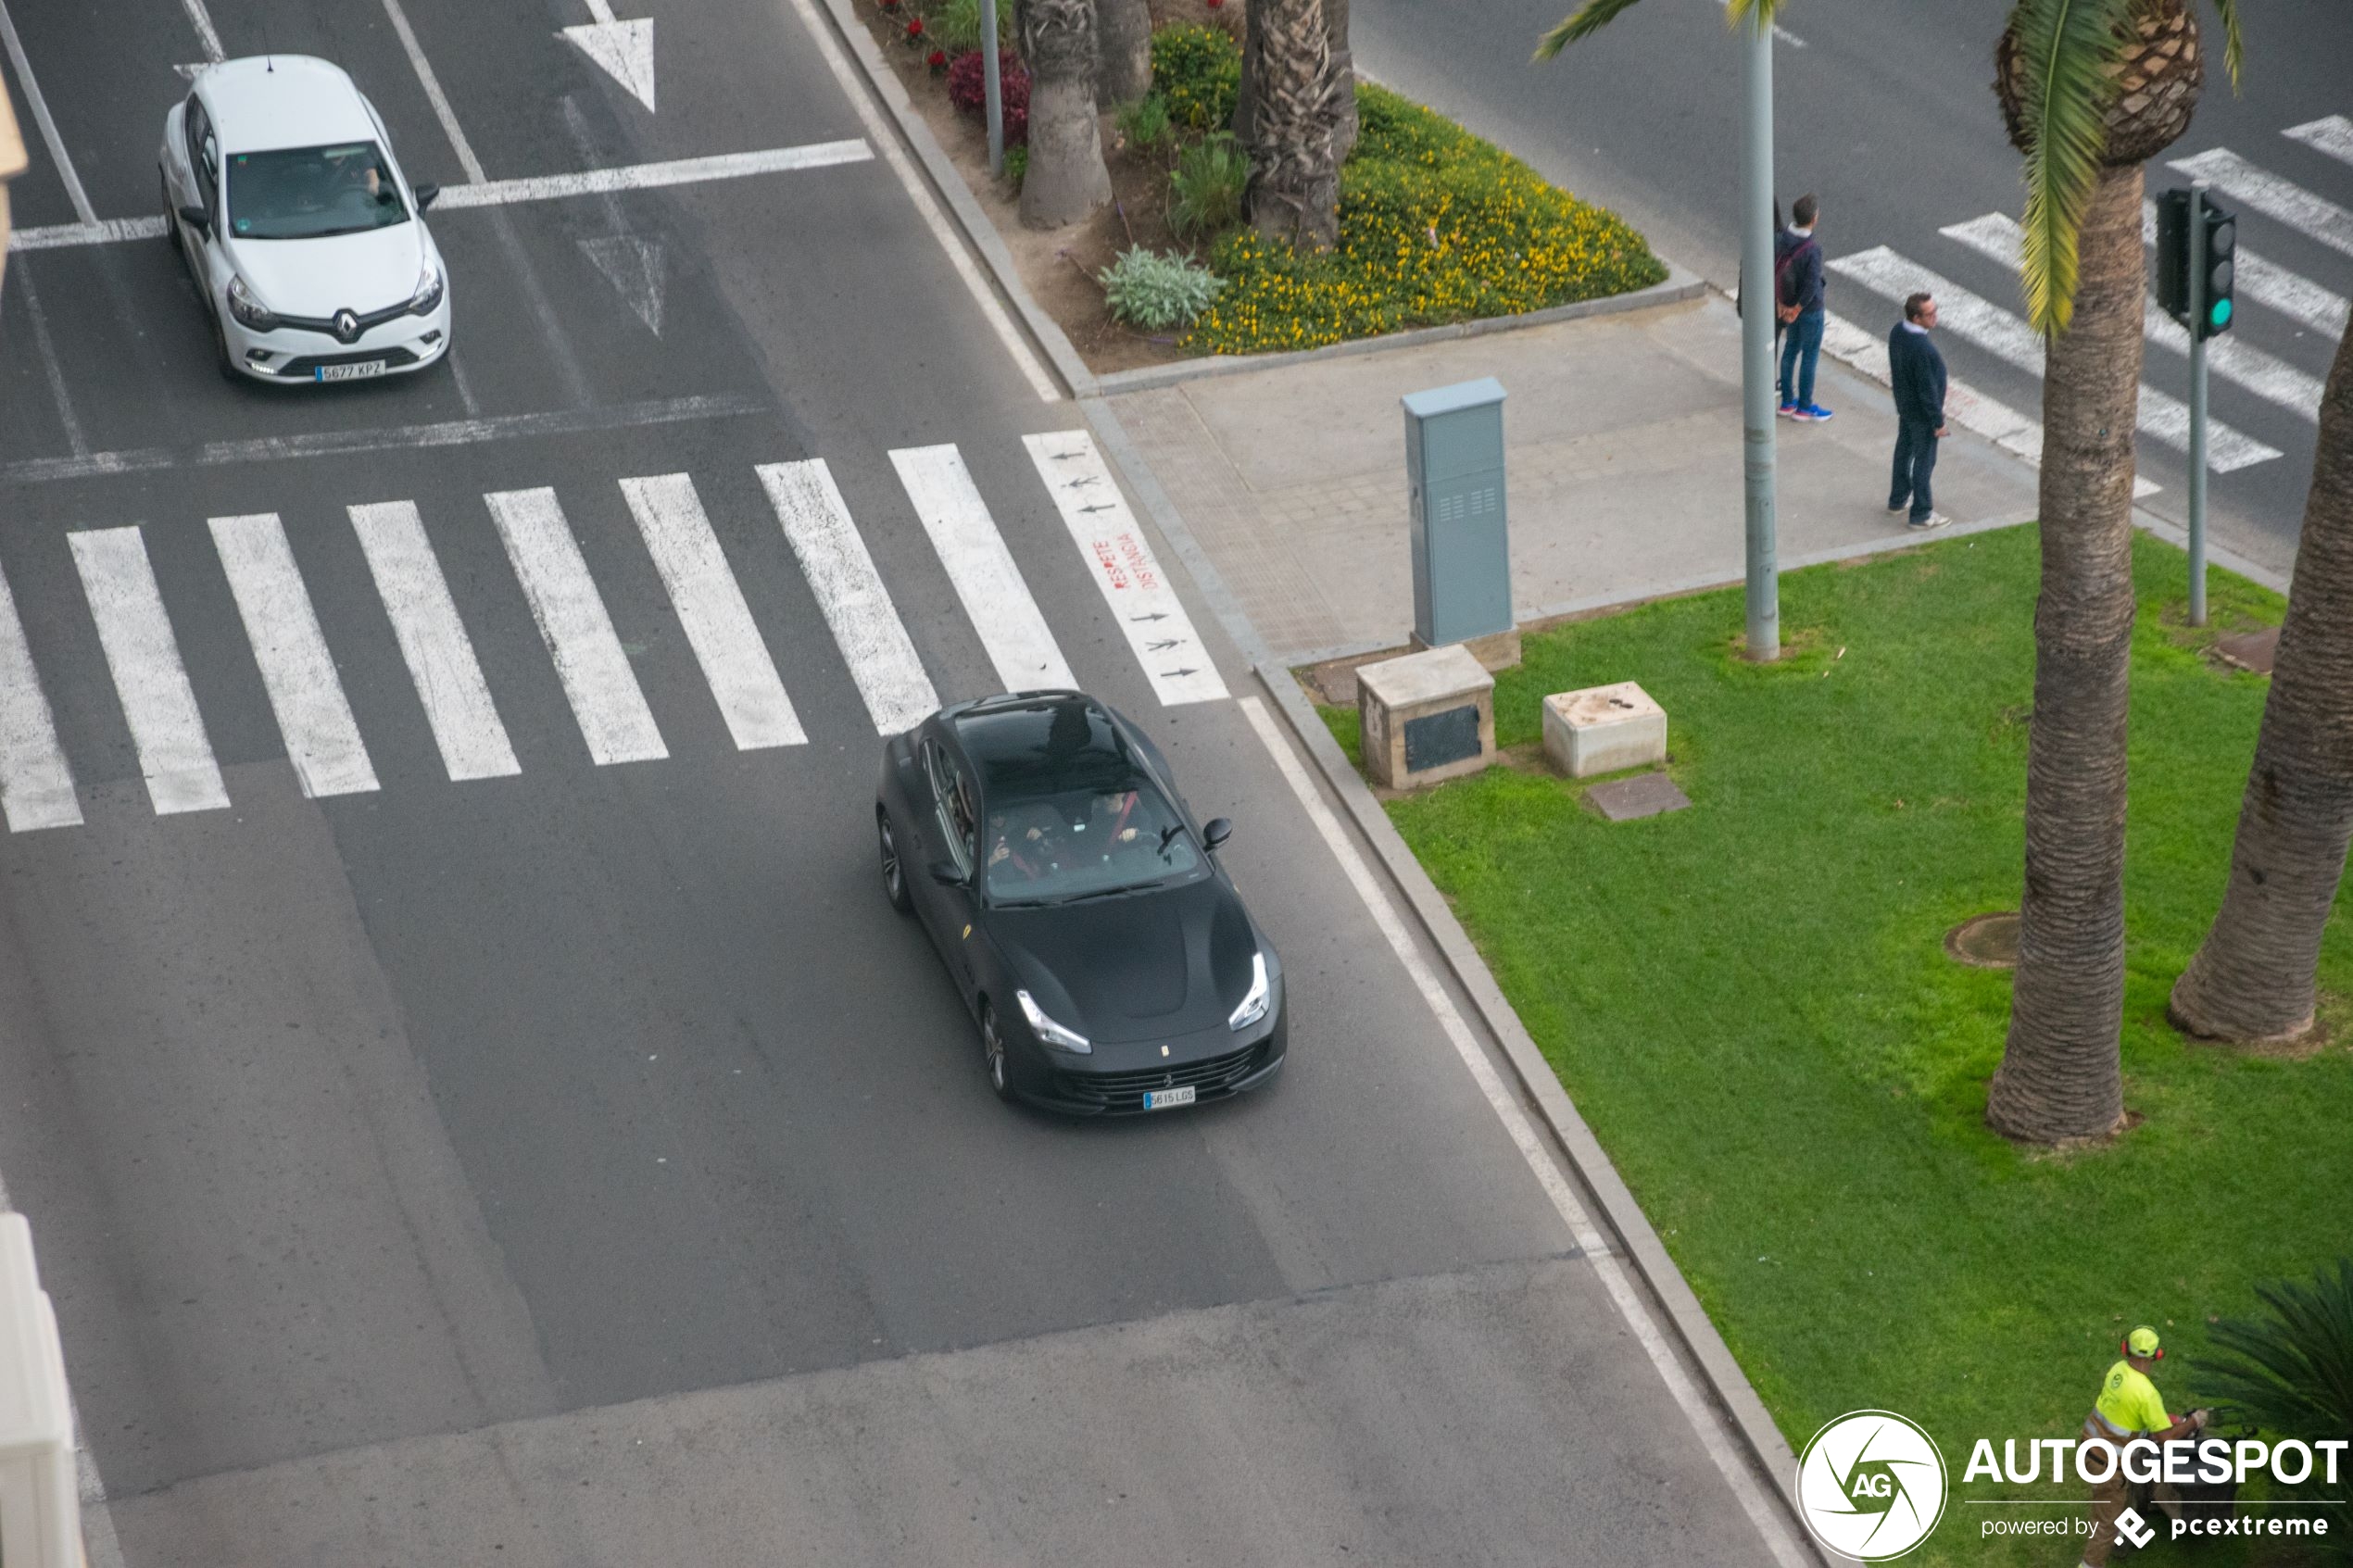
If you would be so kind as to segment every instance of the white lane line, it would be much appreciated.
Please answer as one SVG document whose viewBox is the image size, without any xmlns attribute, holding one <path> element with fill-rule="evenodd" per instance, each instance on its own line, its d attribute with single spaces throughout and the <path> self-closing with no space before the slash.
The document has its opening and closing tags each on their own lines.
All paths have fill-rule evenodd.
<svg viewBox="0 0 2353 1568">
<path fill-rule="evenodd" d="M 225 53 L 214 25 L 202 0 L 182 0 L 183 7 L 196 34 L 208 64 L 219 63 L 225 58 Z"/>
<path fill-rule="evenodd" d="M 347 510 L 450 779 L 456 781 L 518 774 L 520 766 L 413 501 L 350 505 Z"/>
<path fill-rule="evenodd" d="M 2039 379 L 2044 373 L 2044 343 L 2024 320 L 1882 245 L 1829 262 L 1831 270 L 1898 302 L 1915 291 L 1927 291 L 1937 298 L 1942 327 Z M 2183 402 L 2145 383 L 2139 388 L 2138 426 L 2142 432 L 2181 452 L 2188 449 L 2188 409 Z M 2282 453 L 2218 420 L 2208 420 L 2209 459 L 2214 471 L 2230 472 L 2281 457 Z"/>
<path fill-rule="evenodd" d="M 894 734 L 912 727 L 941 705 L 825 463 L 821 459 L 759 465 L 757 472 L 879 734 Z"/>
<path fill-rule="evenodd" d="M 981 274 L 960 234 L 949 223 L 927 186 L 910 162 L 872 98 L 872 87 L 854 71 L 813 0 L 790 0 L 843 94 L 858 113 L 869 138 L 896 174 L 923 221 L 949 258 L 1016 367 L 1042 402 L 1061 402 L 1062 392 L 1012 321 L 988 281 Z"/>
<path fill-rule="evenodd" d="M 154 809 L 160 814 L 227 808 L 229 802 L 138 526 L 69 533 L 68 538 L 137 753 Z"/>
<path fill-rule="evenodd" d="M 2353 164 L 2353 120 L 2343 115 L 2333 115 L 2305 124 L 2284 130 L 2282 134 L 2345 163 Z"/>
<path fill-rule="evenodd" d="M 209 518 L 209 527 L 304 796 L 313 798 L 377 790 L 379 785 L 308 592 L 276 513 Z"/>
<path fill-rule="evenodd" d="M 1598 1277 L 1740 1504 L 1782 1568 L 1806 1568 L 1806 1558 L 1671 1349 L 1640 1295 L 1496 1069 L 1469 1029 L 1390 900 L 1256 696 L 1245 696 L 1238 704 L 1487 1101 Z"/>
<path fill-rule="evenodd" d="M 0 0 L 0 43 L 4 43 L 18 80 L 75 213 L 84 225 L 98 222 L 32 71 L 5 2 Z"/>
<path fill-rule="evenodd" d="M 2242 242 L 2233 252 L 2234 278 L 2237 293 L 2254 302 L 2288 316 L 2331 340 L 2342 337 L 2348 324 L 2348 302 L 2347 298 L 2251 251 Z M 2146 201 L 2143 208 L 2143 241 L 2145 247 L 2154 247 L 2157 238 L 2157 209 L 2154 201 Z"/>
<path fill-rule="evenodd" d="M 689 476 L 678 474 L 621 480 L 621 488 L 739 750 L 803 744 L 807 738 Z"/>
<path fill-rule="evenodd" d="M 488 178 L 457 121 L 454 112 L 421 47 L 398 0 L 381 0 L 385 10 L 456 155 L 471 181 L 479 185 Z"/>
<path fill-rule="evenodd" d="M 167 232 L 167 224 L 161 216 L 145 217 L 12 229 L 6 248 L 11 252 L 162 238 Z"/>
<path fill-rule="evenodd" d="M 577 172 L 506 180 L 447 188 L 434 205 L 437 211 L 624 192 L 871 161 L 874 155 L 866 141 L 854 138 L 834 142 L 653 162 Z"/>
<path fill-rule="evenodd" d="M 79 824 L 82 822 L 70 770 L 59 744 L 51 709 L 32 659 L 28 640 L 8 583 L 0 575 L 0 809 L 12 834 Z"/>
<path fill-rule="evenodd" d="M 1006 691 L 1076 687 L 1076 683 L 954 445 L 893 450 L 889 457 Z"/>
<path fill-rule="evenodd" d="M 665 758 L 667 750 L 580 550 L 551 488 L 486 494 L 484 498 L 530 605 L 594 762 L 599 765 Z"/>
<path fill-rule="evenodd" d="M 1027 434 L 1024 443 L 1142 670 L 1164 706 L 1222 699 L 1229 694 L 1191 621 L 1087 430 Z"/>
<path fill-rule="evenodd" d="M 2212 184 L 2254 209 L 2347 255 L 2353 255 L 2353 212 L 2253 164 L 2228 149 L 2218 148 L 2185 158 L 2169 160 L 2170 167 Z"/>
<path fill-rule="evenodd" d="M 58 356 L 34 285 L 30 262 L 19 262 L 17 271 L 17 291 L 23 296 L 29 315 L 36 346 L 69 448 L 76 458 L 88 458 L 90 451 L 85 433 L 73 407 Z"/>
<path fill-rule="evenodd" d="M 2231 334 L 2209 339 L 2207 351 L 2210 371 L 2309 421 L 2316 422 L 2323 391 L 2322 382 L 2284 360 Z M 2023 228 L 2006 214 L 1996 212 L 1941 229 L 1940 232 L 2014 270 L 2022 263 Z M 2153 297 L 2144 296 L 2144 338 L 2176 356 L 2186 358 L 2191 348 L 2186 330 L 2166 314 Z"/>
</svg>

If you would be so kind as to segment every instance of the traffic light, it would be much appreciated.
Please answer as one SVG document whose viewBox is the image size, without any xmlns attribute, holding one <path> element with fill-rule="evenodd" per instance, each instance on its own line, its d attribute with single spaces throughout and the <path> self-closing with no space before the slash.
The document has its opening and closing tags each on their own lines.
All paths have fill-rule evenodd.
<svg viewBox="0 0 2353 1568">
<path fill-rule="evenodd" d="M 2178 323 L 2189 326 L 2189 219 L 2190 193 L 2186 188 L 2162 191 L 2157 198 L 2156 292 L 2160 307 Z"/>
<path fill-rule="evenodd" d="M 2192 321 L 2192 191 L 2181 189 L 2161 192 L 2157 199 L 2156 291 L 2160 307 L 2201 340 L 2232 329 L 2234 321 L 2234 215 L 2217 205 L 2210 194 L 2201 193 L 2196 214 L 2204 240 L 2201 297 L 2197 321 Z"/>
<path fill-rule="evenodd" d="M 2205 273 L 2202 294 L 2203 316 L 2196 331 L 2200 337 L 2211 337 L 2231 329 L 2234 320 L 2234 271 L 2235 221 L 2233 214 L 2217 206 L 2208 194 L 2201 202 L 2199 214 L 2204 231 L 2203 256 Z"/>
</svg>

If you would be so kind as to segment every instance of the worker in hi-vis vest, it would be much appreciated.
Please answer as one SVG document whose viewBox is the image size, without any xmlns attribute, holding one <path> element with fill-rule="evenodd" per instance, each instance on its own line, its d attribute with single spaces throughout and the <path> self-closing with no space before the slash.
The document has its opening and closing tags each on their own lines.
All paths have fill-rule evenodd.
<svg viewBox="0 0 2353 1568">
<path fill-rule="evenodd" d="M 2128 1505 L 2128 1483 L 2123 1472 L 2122 1450 L 2128 1443 L 2143 1440 L 2163 1443 L 2203 1430 L 2210 1417 L 2207 1411 L 2193 1411 L 2177 1419 L 2169 1413 L 2148 1373 L 2164 1353 L 2155 1328 L 2145 1325 L 2133 1328 L 2120 1346 L 2122 1358 L 2109 1369 L 2082 1432 L 2086 1440 L 2112 1443 L 2118 1450 L 2118 1461 L 2107 1479 L 2093 1485 L 2091 1531 L 2081 1560 L 2086 1568 L 2104 1568 L 2117 1541 L 2116 1522 Z"/>
</svg>

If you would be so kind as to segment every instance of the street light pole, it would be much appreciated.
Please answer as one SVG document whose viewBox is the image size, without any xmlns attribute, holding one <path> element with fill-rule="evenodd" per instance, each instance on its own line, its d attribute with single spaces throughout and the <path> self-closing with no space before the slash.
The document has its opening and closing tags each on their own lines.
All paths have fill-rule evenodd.
<svg viewBox="0 0 2353 1568">
<path fill-rule="evenodd" d="M 1775 501 L 1775 370 L 1773 354 L 1778 295 L 1773 267 L 1772 32 L 1765 6 L 1757 6 L 1750 19 L 1743 71 L 1747 123 L 1745 142 L 1742 259 L 1746 561 L 1746 658 L 1767 662 L 1779 658 L 1779 631 Z"/>
<path fill-rule="evenodd" d="M 999 56 L 997 0 L 979 0 L 980 42 L 983 63 L 985 120 L 987 131 L 988 166 L 992 176 L 1003 173 L 1003 132 L 1000 73 Z"/>
</svg>

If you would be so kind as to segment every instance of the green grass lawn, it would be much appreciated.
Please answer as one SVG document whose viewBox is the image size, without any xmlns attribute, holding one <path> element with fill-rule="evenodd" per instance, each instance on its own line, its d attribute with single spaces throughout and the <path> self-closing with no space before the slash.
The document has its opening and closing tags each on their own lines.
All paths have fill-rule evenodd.
<svg viewBox="0 0 2353 1568">
<path fill-rule="evenodd" d="M 2144 1120 L 2113 1145 L 2061 1157 L 2023 1152 L 1987 1131 L 1982 1110 L 2007 1024 L 2008 974 L 1958 967 L 1941 947 L 1945 929 L 1971 914 L 2018 905 L 2037 546 L 2031 528 L 1782 578 L 1787 659 L 1764 669 L 1736 659 L 1737 590 L 1667 602 L 1527 637 L 1525 662 L 1495 689 L 1499 744 L 1534 746 L 1544 693 L 1635 678 L 1669 713 L 1672 771 L 1693 809 L 1613 826 L 1581 805 L 1576 786 L 1535 769 L 1501 767 L 1389 807 L 1794 1447 L 1830 1418 L 1857 1407 L 1887 1407 L 1920 1420 L 1943 1445 L 1956 1488 L 1974 1438 L 2071 1435 L 2127 1327 L 2146 1320 L 2167 1335 L 2158 1385 L 2177 1410 L 2211 1315 L 2248 1311 L 2257 1280 L 2309 1273 L 2353 1247 L 2353 1054 L 2340 1042 L 2305 1060 L 2265 1059 L 2187 1043 L 2164 1022 L 2165 997 L 2216 910 L 2267 682 L 2208 663 L 2180 620 L 2185 561 L 2172 547 L 2139 540 L 2128 880 L 2130 965 L 2122 1047 L 2127 1108 Z M 1955 1509 L 1920 1554 L 1932 1562 L 2060 1562 L 2069 1545 L 1980 1543 L 1977 1510 Z M 2277 621 L 2279 597 L 2216 572 L 2211 603 L 2221 628 Z M 2353 930 L 2343 897 L 2322 959 L 2323 989 L 2353 997 Z M 2200 1560 L 2252 1562 L 2225 1541 Z"/>
</svg>

